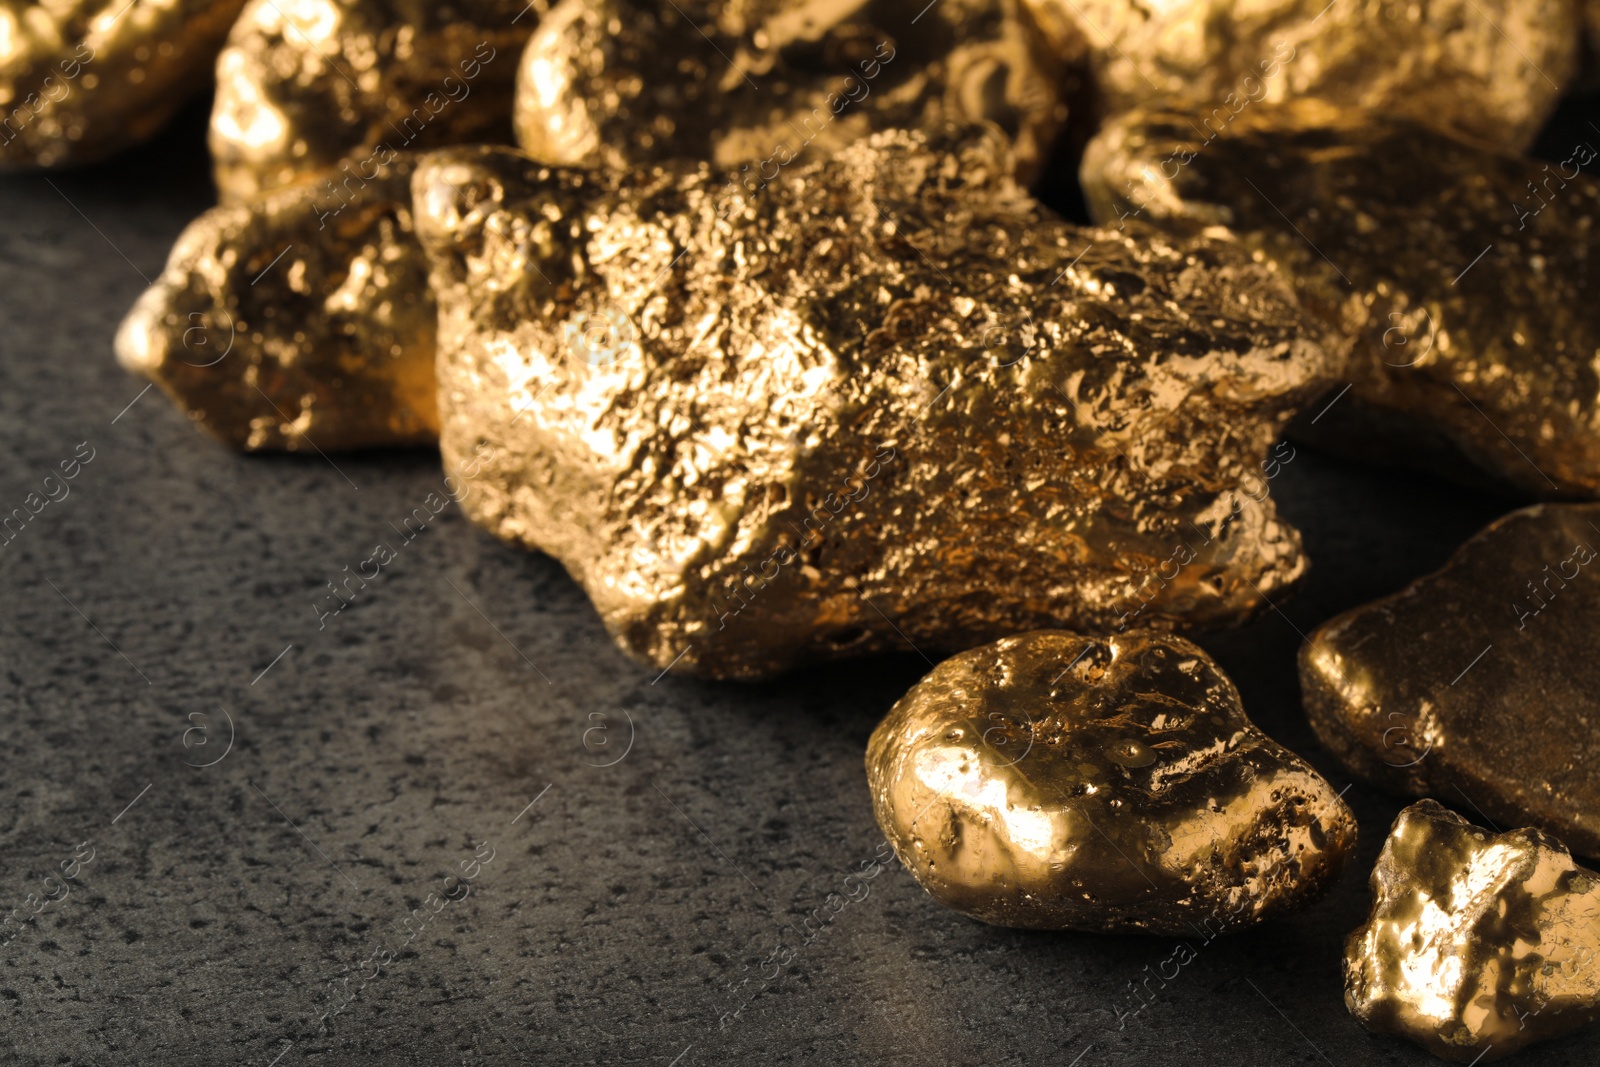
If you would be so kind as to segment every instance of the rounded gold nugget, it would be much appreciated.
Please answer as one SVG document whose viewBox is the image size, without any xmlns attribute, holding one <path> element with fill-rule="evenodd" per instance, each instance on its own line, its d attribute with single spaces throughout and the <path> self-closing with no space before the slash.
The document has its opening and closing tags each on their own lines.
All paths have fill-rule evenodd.
<svg viewBox="0 0 1600 1067">
<path fill-rule="evenodd" d="M 899 702 L 872 735 L 866 764 L 877 820 L 903 863 L 936 900 L 975 919 L 1015 927 L 1212 937 L 1305 905 L 1337 877 L 1357 839 L 1355 819 L 1335 791 L 1307 763 L 1260 732 L 1245 716 L 1235 686 L 1199 647 L 1180 638 L 1144 630 L 1097 638 L 1062 631 L 1040 631 L 999 641 L 944 661 Z"/>
</svg>

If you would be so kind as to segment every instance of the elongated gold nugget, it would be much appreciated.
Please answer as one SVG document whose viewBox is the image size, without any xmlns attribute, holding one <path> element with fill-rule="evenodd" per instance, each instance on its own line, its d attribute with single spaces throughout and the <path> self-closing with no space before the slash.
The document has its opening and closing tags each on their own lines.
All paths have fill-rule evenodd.
<svg viewBox="0 0 1600 1067">
<path fill-rule="evenodd" d="M 1184 242 L 1076 228 L 1052 216 L 1015 187 L 1001 139 L 979 127 L 934 133 L 883 132 L 748 199 L 704 166 L 685 163 L 627 173 L 546 169 L 509 150 L 446 150 L 426 157 L 414 182 L 418 223 L 440 305 L 440 397 L 446 462 L 486 441 L 495 446 L 467 512 L 499 537 L 553 554 L 585 588 L 620 646 L 656 667 L 721 677 L 761 677 L 803 662 L 892 647 L 956 649 L 1058 621 L 1089 627 L 1227 623 L 1251 614 L 1305 570 L 1297 534 L 1276 516 L 1260 466 L 1287 414 L 1326 386 L 1328 364 L 1274 273 L 1225 240 Z"/>
<path fill-rule="evenodd" d="M 940 664 L 898 703 L 873 733 L 865 761 L 878 824 L 907 868 L 937 901 L 973 918 L 1001 926 L 1212 937 L 1305 905 L 1337 877 L 1355 843 L 1356 823 L 1338 794 L 1308 765 L 1261 733 L 1246 717 L 1233 684 L 1200 648 L 1181 638 L 1133 629 L 1119 636 L 1093 637 L 1058 631 L 1031 632 L 966 652 Z"/>
<path fill-rule="evenodd" d="M 412 229 L 409 189 L 413 163 L 402 156 L 382 176 L 330 200 L 316 187 L 291 188 L 245 205 L 213 208 L 190 225 L 174 247 L 165 270 L 125 319 L 116 338 L 119 362 L 158 383 L 179 407 L 218 438 L 243 450 L 327 450 L 428 443 L 437 437 L 434 361 L 436 317 L 424 260 Z"/>
<path fill-rule="evenodd" d="M 1573 0 L 1291 0 L 1023 0 L 1058 51 L 1070 58 L 1088 49 L 1107 111 L 1112 114 L 1165 99 L 1186 99 L 1194 107 L 1196 122 L 1228 123 L 1237 113 L 1258 104 L 1309 98 L 1411 118 L 1512 149 L 1529 145 L 1575 75 L 1582 21 Z"/>
<path fill-rule="evenodd" d="M 1600 855 L 1600 633 L 1599 505 L 1539 505 L 1503 517 L 1461 547 L 1444 568 L 1395 595 L 1338 616 L 1313 633 L 1301 652 L 1300 673 L 1307 711 L 1319 737 L 1354 772 L 1392 790 L 1465 803 L 1501 824 L 1537 826 L 1558 836 L 1584 855 Z"/>
<path fill-rule="evenodd" d="M 1483 469 L 1520 490 L 1545 497 L 1600 496 L 1600 316 L 1594 313 L 1600 298 L 1600 182 L 1589 176 L 1600 166 L 1600 133 L 1575 143 L 1563 163 L 1541 163 L 1490 150 L 1388 115 L 1338 110 L 1312 101 L 1248 110 L 1214 136 L 1183 111 L 1133 112 L 1102 130 L 1087 152 L 1082 171 L 1092 213 L 1099 222 L 1138 217 L 1183 232 L 1213 224 L 1228 225 L 1292 276 L 1303 305 L 1329 328 L 1328 346 L 1348 354 L 1352 397 L 1444 436 Z"/>
<path fill-rule="evenodd" d="M 317 181 L 330 190 L 377 178 L 399 153 L 474 141 L 509 142 L 511 109 L 518 57 L 546 5 L 540 0 L 472 0 L 250 0 L 217 63 L 217 89 L 209 135 L 217 185 L 224 202 L 238 202 L 300 181 Z"/>
<path fill-rule="evenodd" d="M 1348 938 L 1345 956 L 1345 1000 L 1351 1012 L 1370 1030 L 1407 1037 L 1441 1058 L 1463 1063 L 1495 1061 L 1534 1042 L 1565 1034 L 1600 1017 L 1600 874 L 1577 866 L 1560 842 L 1534 828 L 1491 835 L 1429 799 L 1406 808 L 1396 820 L 1370 879 L 1374 900 L 1367 922 Z"/>
<path fill-rule="evenodd" d="M 46 3 L 9 1 L 0 5 L 0 165 L 49 167 L 93 162 L 146 139 L 163 127 L 180 106 L 210 80 L 212 63 L 244 0 L 62 0 Z"/>
<path fill-rule="evenodd" d="M 554 7 L 524 53 L 517 94 L 516 123 L 519 143 L 540 161 L 571 166 L 627 167 L 675 158 L 712 161 L 751 193 L 778 179 L 784 168 L 814 161 L 879 129 L 932 127 L 946 120 L 991 120 L 1009 135 L 1022 181 L 1035 177 L 1066 114 L 1059 90 L 1060 67 L 1017 18 L 1017 0 L 945 0 L 927 7 L 854 0 L 566 0 Z"/>
</svg>

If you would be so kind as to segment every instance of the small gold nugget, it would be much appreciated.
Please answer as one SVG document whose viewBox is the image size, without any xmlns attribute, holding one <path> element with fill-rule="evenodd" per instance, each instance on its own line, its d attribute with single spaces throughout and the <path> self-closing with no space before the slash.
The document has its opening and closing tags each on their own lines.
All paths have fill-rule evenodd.
<svg viewBox="0 0 1600 1067">
<path fill-rule="evenodd" d="M 1346 1005 L 1369 1030 L 1408 1038 L 1443 1059 L 1466 1063 L 1495 1061 L 1529 1044 L 1568 1033 L 1600 1017 L 1600 874 L 1575 865 L 1565 846 L 1537 829 L 1519 829 L 1492 836 L 1432 800 L 1423 800 L 1404 810 L 1394 824 L 1370 880 L 1374 898 L 1368 919 L 1347 941 L 1344 964 Z"/>
<path fill-rule="evenodd" d="M 1228 225 L 1292 276 L 1304 307 L 1328 327 L 1327 347 L 1348 354 L 1352 397 L 1447 438 L 1471 460 L 1501 480 L 1533 495 L 1590 498 L 1600 495 L 1600 317 L 1594 310 L 1600 299 L 1600 182 L 1588 177 L 1600 164 L 1600 134 L 1575 142 L 1561 163 L 1539 163 L 1465 142 L 1404 119 L 1303 101 L 1283 108 L 1256 107 L 1215 132 L 1185 110 L 1132 112 L 1103 129 L 1086 154 L 1082 173 L 1093 216 L 1104 224 L 1135 217 L 1182 233 L 1211 224 Z"/>
<path fill-rule="evenodd" d="M 217 185 L 224 202 L 235 202 L 312 178 L 333 189 L 351 180 L 373 181 L 400 152 L 478 141 L 508 142 L 517 57 L 538 22 L 544 0 L 454 0 L 449 4 L 414 0 L 250 0 L 217 63 L 217 87 L 209 137 Z"/>
<path fill-rule="evenodd" d="M 1530 144 L 1576 72 L 1581 20 L 1574 0 L 1339 0 L 1161 0 L 1022 0 L 1055 48 L 1068 58 L 1089 51 L 1106 109 L 1111 114 L 1162 99 L 1187 99 L 1197 106 L 1197 120 L 1225 124 L 1241 111 L 1259 104 L 1309 97 L 1419 120 L 1517 150 Z"/>
<path fill-rule="evenodd" d="M 1443 569 L 1395 595 L 1338 616 L 1315 632 L 1300 653 L 1300 673 L 1307 712 L 1321 740 L 1354 772 L 1392 790 L 1467 802 L 1489 818 L 1514 825 L 1533 824 L 1559 836 L 1585 855 L 1600 855 L 1600 615 L 1599 505 L 1539 505 L 1503 517 L 1462 546 Z"/>
<path fill-rule="evenodd" d="M 221 440 L 244 450 L 327 450 L 429 443 L 438 430 L 434 372 L 436 315 L 422 255 L 412 230 L 409 187 L 413 164 L 402 156 L 380 177 L 331 200 L 314 186 L 285 190 L 244 206 L 215 207 L 190 224 L 172 250 L 164 273 L 128 315 L 117 334 L 117 354 L 123 366 L 156 382 L 194 419 Z"/>
<path fill-rule="evenodd" d="M 894 130 L 802 168 L 750 198 L 707 167 L 686 162 L 630 172 L 545 169 L 506 149 L 450 149 L 427 156 L 414 179 L 418 226 L 440 304 L 440 400 L 447 462 L 494 444 L 467 512 L 499 537 L 553 554 L 585 588 L 620 646 L 656 667 L 720 677 L 762 677 L 808 661 L 897 647 L 957 650 L 1023 630 L 1068 623 L 1086 627 L 1230 623 L 1251 614 L 1306 569 L 1297 534 L 1277 517 L 1266 483 L 1292 452 L 1264 459 L 1287 415 L 1326 387 L 1328 363 L 1275 274 L 1227 241 L 1180 242 L 1071 227 L 1017 189 L 1001 139 L 982 127 L 930 134 Z"/>
<path fill-rule="evenodd" d="M 0 165 L 49 167 L 94 162 L 148 138 L 161 129 L 184 102 L 210 80 L 211 65 L 244 0 L 70 0 L 42 3 L 8 1 L 0 5 Z"/>
<path fill-rule="evenodd" d="M 901 860 L 936 901 L 973 918 L 1001 926 L 1212 937 L 1300 907 L 1319 895 L 1341 871 L 1356 839 L 1356 822 L 1338 794 L 1305 762 L 1261 733 L 1245 715 L 1235 686 L 1200 648 L 1181 638 L 1136 629 L 1120 636 L 1092 637 L 1057 631 L 1033 632 L 963 653 L 940 664 L 900 701 L 873 733 L 865 760 L 877 821 Z"/>
<path fill-rule="evenodd" d="M 516 125 L 519 143 L 537 159 L 558 165 L 622 168 L 675 158 L 712 161 L 750 191 L 778 179 L 784 167 L 814 161 L 879 129 L 930 127 L 947 120 L 992 120 L 1011 138 L 1022 182 L 1037 175 L 1064 116 L 1057 66 L 1017 18 L 1016 0 L 944 0 L 918 13 L 919 5 L 798 0 L 566 0 L 554 8 L 524 53 L 517 95 Z"/>
</svg>

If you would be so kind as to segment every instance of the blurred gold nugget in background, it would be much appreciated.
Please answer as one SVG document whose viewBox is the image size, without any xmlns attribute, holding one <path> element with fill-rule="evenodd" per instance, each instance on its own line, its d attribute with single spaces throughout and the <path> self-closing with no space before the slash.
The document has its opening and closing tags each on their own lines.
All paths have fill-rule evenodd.
<svg viewBox="0 0 1600 1067">
<path fill-rule="evenodd" d="M 544 4 L 521 0 L 249 0 L 217 63 L 217 89 L 209 132 L 216 180 L 223 202 L 235 202 L 297 182 L 317 179 L 335 186 L 377 178 L 398 153 L 473 141 L 510 142 L 512 100 L 519 53 L 538 23 Z"/>
<path fill-rule="evenodd" d="M 814 162 L 879 129 L 933 127 L 948 120 L 992 120 L 1010 139 L 1021 181 L 1035 178 L 1067 113 L 1060 94 L 1061 67 L 1019 20 L 1015 0 L 944 0 L 924 8 L 892 0 L 565 0 L 552 9 L 523 56 L 517 95 L 516 126 L 520 146 L 543 162 L 617 169 L 674 158 L 704 160 L 738 174 L 732 179 L 753 194 L 795 162 Z"/>
<path fill-rule="evenodd" d="M 1346 360 L 1351 390 L 1320 429 L 1331 443 L 1340 420 L 1363 402 L 1395 424 L 1437 435 L 1501 483 L 1537 497 L 1600 497 L 1600 190 L 1600 131 L 1586 129 L 1551 162 L 1529 159 L 1449 135 L 1402 116 L 1346 109 L 1309 100 L 1254 107 L 1220 129 L 1198 124 L 1185 106 L 1130 112 L 1111 121 L 1089 145 L 1081 175 L 1092 217 L 1107 226 L 1129 217 L 1185 234 L 1220 224 L 1276 262 L 1294 283 L 1303 307 L 1324 326 L 1324 345 Z M 1403 443 L 1379 453 L 1383 462 L 1407 462 L 1412 450 Z"/>
<path fill-rule="evenodd" d="M 96 162 L 157 133 L 192 94 L 209 84 L 213 61 L 244 0 L 59 0 L 50 4 L 5 0 L 0 3 L 0 165 L 48 167 Z"/>
<path fill-rule="evenodd" d="M 1257 103 L 1309 98 L 1409 117 L 1517 150 L 1528 146 L 1576 73 L 1583 22 L 1577 0 L 1211 0 L 1023 0 L 1047 39 L 1066 57 L 1089 52 L 1105 110 L 1111 115 L 1153 101 L 1180 99 L 1194 105 L 1196 122 L 1209 115 L 1234 115 Z"/>
</svg>

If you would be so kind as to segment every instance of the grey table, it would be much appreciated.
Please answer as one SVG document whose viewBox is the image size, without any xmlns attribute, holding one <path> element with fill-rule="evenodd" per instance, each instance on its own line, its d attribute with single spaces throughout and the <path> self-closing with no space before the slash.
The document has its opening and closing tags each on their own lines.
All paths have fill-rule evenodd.
<svg viewBox="0 0 1600 1067">
<path fill-rule="evenodd" d="M 62 460 L 93 451 L 63 499 L 50 502 L 0 553 L 0 910 L 37 907 L 66 862 L 78 879 L 0 951 L 1 1061 L 23 1064 L 748 1064 L 1421 1064 L 1435 1061 L 1405 1043 L 1369 1036 L 1344 1011 L 1338 967 L 1342 940 L 1366 912 L 1365 876 L 1399 804 L 1356 783 L 1347 792 L 1363 830 L 1355 867 L 1323 902 L 1297 917 L 1207 945 L 1135 1016 L 1129 987 L 1173 955 L 1171 940 L 1020 933 L 984 927 L 937 907 L 892 862 L 865 883 L 843 881 L 882 855 L 861 764 L 872 725 L 926 668 L 916 656 L 879 658 L 750 686 L 657 678 L 615 651 L 579 590 L 551 560 L 505 548 L 447 509 L 345 610 L 319 628 L 315 603 L 343 568 L 365 558 L 442 480 L 432 453 L 242 458 L 212 443 L 112 362 L 111 336 L 183 225 L 210 202 L 200 108 L 147 148 L 90 171 L 0 179 L 0 512 L 18 506 Z M 1273 489 L 1304 534 L 1316 571 L 1297 597 L 1244 630 L 1204 641 L 1239 682 L 1252 717 L 1344 788 L 1350 778 L 1317 747 L 1300 710 L 1293 662 L 1303 631 L 1429 570 L 1483 523 L 1516 504 L 1428 479 L 1345 464 L 1301 448 Z M 1600 1031 L 1528 1051 L 1524 1064 L 1594 1064 Z"/>
</svg>

